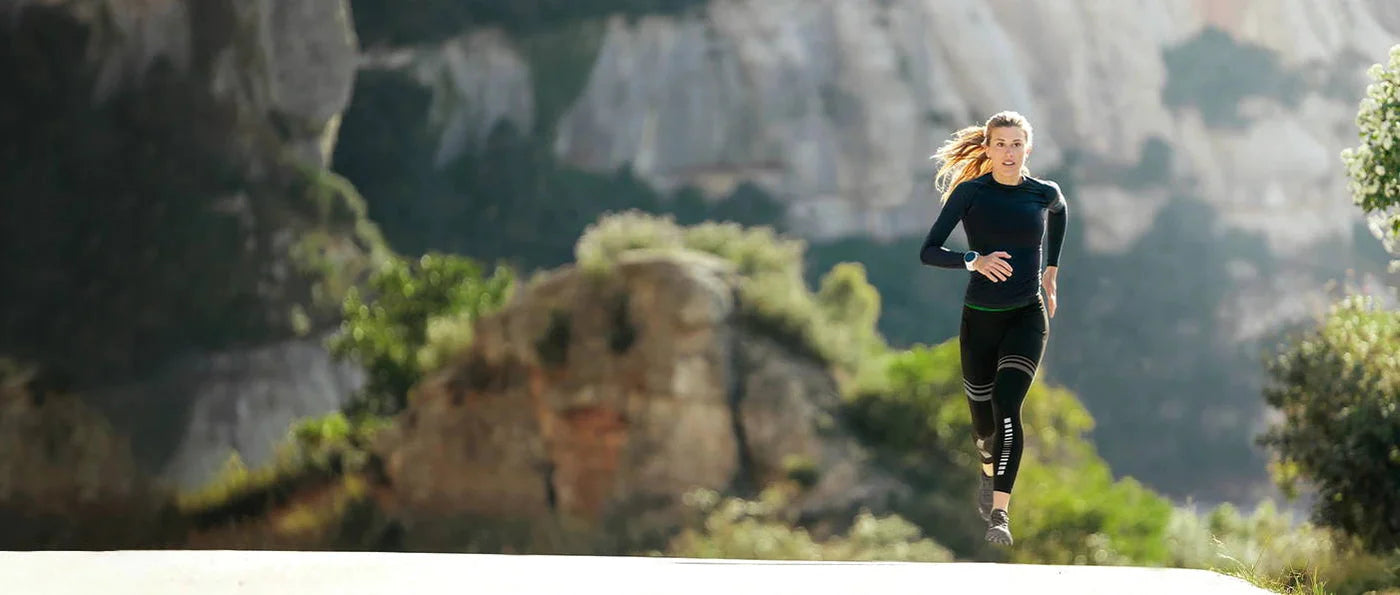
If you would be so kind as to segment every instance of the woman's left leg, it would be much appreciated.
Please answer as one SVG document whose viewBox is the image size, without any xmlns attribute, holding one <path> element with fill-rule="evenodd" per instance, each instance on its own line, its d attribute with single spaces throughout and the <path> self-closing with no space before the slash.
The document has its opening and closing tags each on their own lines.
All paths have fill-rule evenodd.
<svg viewBox="0 0 1400 595">
<path fill-rule="evenodd" d="M 998 355 L 996 379 L 992 394 L 992 402 L 995 425 L 993 452 L 994 471 L 993 482 L 993 515 L 987 538 L 995 542 L 1010 544 L 1011 539 L 1006 515 L 1012 490 L 1018 473 L 1024 445 L 1024 434 L 1021 417 L 1021 406 L 1034 379 L 1043 356 L 1048 338 L 1048 320 L 1042 303 L 1039 300 L 1017 312 L 1013 320 L 1009 321 Z"/>
</svg>

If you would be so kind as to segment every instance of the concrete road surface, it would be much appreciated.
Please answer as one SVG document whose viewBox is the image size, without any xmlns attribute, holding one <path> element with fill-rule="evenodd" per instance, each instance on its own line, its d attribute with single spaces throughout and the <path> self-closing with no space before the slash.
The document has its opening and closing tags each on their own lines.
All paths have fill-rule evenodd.
<svg viewBox="0 0 1400 595">
<path fill-rule="evenodd" d="M 1238 579 L 1198 570 L 956 563 L 938 564 L 831 562 L 788 562 L 628 557 L 241 551 L 118 551 L 114 552 L 0 552 L 0 592 L 9 595 L 91 594 L 96 595 L 200 595 L 284 593 L 298 595 L 412 594 L 458 593 L 475 595 L 600 593 L 610 595 L 730 595 L 923 594 L 1228 595 L 1260 595 L 1268 592 Z"/>
</svg>

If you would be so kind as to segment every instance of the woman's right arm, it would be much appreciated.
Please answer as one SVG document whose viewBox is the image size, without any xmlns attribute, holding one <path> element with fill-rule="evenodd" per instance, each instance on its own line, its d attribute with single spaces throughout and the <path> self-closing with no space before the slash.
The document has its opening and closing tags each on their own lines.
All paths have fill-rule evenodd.
<svg viewBox="0 0 1400 595">
<path fill-rule="evenodd" d="M 964 268 L 964 253 L 947 249 L 944 245 L 952 230 L 965 214 L 970 203 L 971 186 L 965 183 L 954 188 L 929 231 L 920 249 L 920 259 L 923 264 L 941 268 Z"/>
</svg>

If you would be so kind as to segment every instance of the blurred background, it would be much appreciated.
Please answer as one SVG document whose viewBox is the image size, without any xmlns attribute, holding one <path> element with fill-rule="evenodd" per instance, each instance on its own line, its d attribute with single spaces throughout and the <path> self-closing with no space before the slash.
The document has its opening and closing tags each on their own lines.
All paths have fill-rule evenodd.
<svg viewBox="0 0 1400 595">
<path fill-rule="evenodd" d="M 0 271 L 0 501 L 7 548 L 248 547 L 1006 561 L 1211 567 L 1290 585 L 1325 579 L 1340 593 L 1397 586 L 1400 369 L 1391 244 L 1396 74 L 1384 67 L 1400 37 L 1400 6 L 1385 0 L 1159 0 L 1139 2 L 988 0 L 279 0 L 5 0 L 0 3 Z M 956 353 L 963 272 L 922 267 L 916 251 L 939 210 L 930 156 L 952 131 L 1010 108 L 1036 127 L 1030 172 L 1061 184 L 1071 209 L 1048 355 L 1025 407 L 1030 443 L 1012 507 L 1015 550 L 986 548 L 974 507 L 975 462 Z"/>
</svg>

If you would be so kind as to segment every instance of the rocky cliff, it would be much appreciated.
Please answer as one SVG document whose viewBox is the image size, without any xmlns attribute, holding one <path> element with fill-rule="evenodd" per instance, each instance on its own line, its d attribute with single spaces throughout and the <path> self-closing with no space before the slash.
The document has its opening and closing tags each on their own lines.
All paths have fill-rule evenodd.
<svg viewBox="0 0 1400 595">
<path fill-rule="evenodd" d="M 0 126 L 4 139 L 0 155 L 0 269 L 0 353 L 38 365 L 42 384 L 90 395 L 94 388 L 115 388 L 140 397 L 122 400 L 121 432 L 137 438 L 137 453 L 178 443 L 149 437 L 179 435 L 188 415 L 207 420 L 210 407 L 229 413 L 212 426 L 263 436 L 285 433 L 285 416 L 260 414 L 271 409 L 319 414 L 335 408 L 345 395 L 335 382 L 260 395 L 255 377 L 241 389 L 207 376 L 259 368 L 259 349 L 322 331 L 338 321 L 339 296 L 384 248 L 358 194 L 327 168 L 341 113 L 351 94 L 358 48 L 345 2 L 334 0 L 281 1 L 77 0 L 46 2 L 15 0 L 0 3 Z M 227 458 L 229 445 L 251 455 L 268 449 L 206 436 L 210 451 L 174 457 L 192 466 L 171 471 L 153 463 L 172 458 L 170 449 L 137 458 L 149 470 L 187 479 L 212 470 L 207 462 Z M 206 379 L 184 384 L 178 399 L 160 398 L 159 376 Z"/>
<path fill-rule="evenodd" d="M 418 52 L 370 47 L 366 68 L 408 67 L 433 88 L 439 162 L 481 142 L 494 124 L 505 120 L 527 130 L 554 131 L 553 151 L 567 164 L 597 172 L 626 166 L 663 189 L 694 185 L 718 191 L 752 180 L 789 204 L 792 223 L 810 237 L 857 235 L 886 236 L 922 232 L 935 205 L 929 199 L 927 158 L 950 131 L 1005 108 L 1027 113 L 1038 130 L 1033 170 L 1051 173 L 1077 164 L 1095 181 L 1079 188 L 1085 232 L 1096 250 L 1119 249 L 1140 236 L 1171 187 L 1163 182 L 1192 180 L 1192 190 L 1220 207 L 1225 225 L 1265 232 L 1282 250 L 1351 231 L 1355 216 L 1345 199 L 1336 154 L 1347 144 L 1366 65 L 1383 55 L 1400 32 L 1394 8 L 1379 0 L 1328 8 L 1309 2 L 1163 0 L 1132 4 L 902 0 L 882 2 L 713 1 L 687 14 L 632 18 L 620 16 L 575 24 L 585 79 L 574 97 L 549 96 L 551 86 L 531 83 L 548 66 L 531 60 L 533 47 L 494 28 L 464 31 L 460 36 Z M 1143 160 L 1162 159 L 1163 145 L 1174 159 L 1142 177 L 1130 175 Z M 537 120 L 535 103 L 563 103 L 557 122 Z M 1155 189 L 1123 195 L 1135 183 Z"/>
<path fill-rule="evenodd" d="M 87 392 L 133 437 L 136 464 L 180 483 L 198 482 L 232 449 L 254 465 L 289 418 L 333 410 L 359 379 L 327 358 L 314 341 L 334 321 L 337 299 L 384 247 L 368 217 L 397 224 L 397 242 L 411 253 L 448 237 L 479 258 L 507 256 L 545 267 L 563 264 L 581 228 L 602 211 L 637 206 L 782 226 L 812 240 L 818 259 L 861 260 L 885 296 L 882 329 L 897 343 L 938 342 L 955 331 L 952 310 L 929 306 L 956 301 L 961 278 L 915 273 L 912 248 L 935 214 L 927 157 L 949 131 L 1007 107 L 1031 115 L 1038 132 L 1032 170 L 1061 180 L 1075 206 L 1055 338 L 1045 370 L 1084 397 L 1101 424 L 1097 434 L 1112 465 L 1180 495 L 1205 487 L 1218 496 L 1263 470 L 1245 432 L 1260 420 L 1256 347 L 1320 301 L 1322 284 L 1356 268 L 1359 282 L 1374 286 L 1383 264 L 1345 193 L 1336 152 L 1353 141 L 1351 121 L 1368 66 L 1400 32 L 1400 10 L 1382 0 L 1361 0 L 1328 7 L 1299 0 L 1101 2 L 732 0 L 631 3 L 625 14 L 579 2 L 563 17 L 520 25 L 502 8 L 483 20 L 446 7 L 429 26 L 411 17 L 440 13 L 365 1 L 9 0 L 0 4 L 0 131 L 1 278 L 0 353 L 40 364 L 42 384 Z M 361 49 L 354 27 L 371 5 L 409 24 Z M 1173 431 L 1149 446 L 1137 438 L 1164 423 Z M 342 173 L 368 194 L 363 204 Z"/>
<path fill-rule="evenodd" d="M 810 483 L 798 505 L 809 514 L 850 513 L 860 506 L 882 507 L 905 487 L 873 467 L 843 419 L 836 382 L 820 363 L 741 321 L 735 287 L 724 266 L 703 257 L 627 257 L 602 277 L 569 266 L 537 280 L 504 310 L 479 321 L 470 352 L 420 386 L 382 447 L 396 507 L 407 519 L 467 516 L 487 525 L 518 522 L 583 528 L 613 540 L 642 540 L 664 534 L 679 525 L 683 494 L 697 487 L 742 494 L 790 477 Z"/>
<path fill-rule="evenodd" d="M 1369 66 L 1400 36 L 1398 11 L 1384 0 L 1361 0 L 1334 6 L 1296 0 L 1155 0 L 1137 3 L 928 0 L 714 0 L 654 14 L 607 13 L 546 23 L 480 22 L 412 41 L 401 36 L 365 46 L 355 98 L 348 109 L 337 168 L 366 190 L 371 210 L 402 243 L 511 255 L 549 267 L 564 261 L 564 250 L 543 250 L 556 237 L 576 236 L 585 218 L 630 196 L 646 208 L 778 225 L 811 241 L 818 271 L 840 260 L 862 260 L 884 297 L 881 328 L 897 344 L 939 341 L 957 332 L 954 310 L 938 307 L 959 299 L 962 277 L 918 269 L 913 254 L 937 211 L 928 157 L 952 130 L 1007 108 L 1027 113 L 1037 128 L 1031 171 L 1060 180 L 1074 209 L 1061 282 L 1061 308 L 1046 374 L 1080 394 L 1100 421 L 1096 435 L 1113 467 L 1177 496 L 1253 498 L 1263 481 L 1263 458 L 1249 437 L 1262 424 L 1260 350 L 1323 304 L 1333 280 L 1371 292 L 1386 285 L 1384 252 L 1347 196 L 1338 152 L 1356 141 L 1353 120 Z M 1150 447 L 1136 438 L 1166 422 L 1173 430 Z"/>
</svg>

